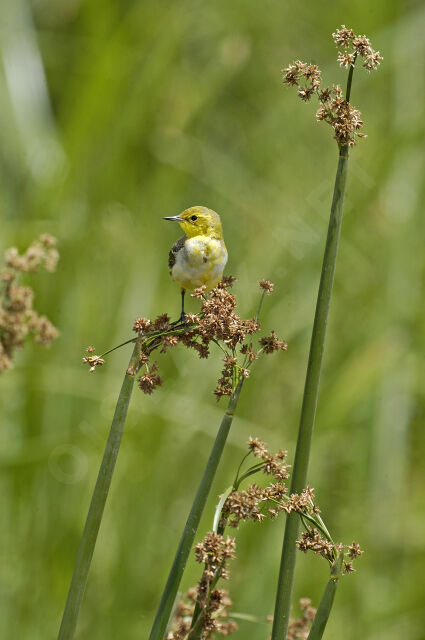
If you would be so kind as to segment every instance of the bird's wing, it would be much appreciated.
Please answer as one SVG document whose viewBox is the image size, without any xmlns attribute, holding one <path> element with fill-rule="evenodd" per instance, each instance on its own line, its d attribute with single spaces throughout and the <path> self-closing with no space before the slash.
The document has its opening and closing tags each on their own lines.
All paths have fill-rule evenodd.
<svg viewBox="0 0 425 640">
<path fill-rule="evenodd" d="M 178 252 L 182 249 L 183 249 L 186 239 L 187 239 L 185 235 L 184 235 L 175 242 L 171 249 L 169 253 L 168 262 L 168 267 L 170 271 L 175 264 L 176 262 L 176 256 Z"/>
</svg>

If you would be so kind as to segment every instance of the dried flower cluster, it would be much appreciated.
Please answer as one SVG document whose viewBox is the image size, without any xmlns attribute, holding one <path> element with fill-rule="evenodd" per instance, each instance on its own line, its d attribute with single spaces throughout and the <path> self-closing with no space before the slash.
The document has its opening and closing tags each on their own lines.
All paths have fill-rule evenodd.
<svg viewBox="0 0 425 640">
<path fill-rule="evenodd" d="M 373 50 L 369 39 L 364 35 L 356 35 L 353 30 L 342 25 L 332 36 L 336 45 L 342 48 L 338 53 L 338 63 L 346 68 L 355 64 L 356 57 L 359 56 L 363 58 L 363 67 L 369 71 L 374 70 L 378 67 L 383 58 L 378 51 Z"/>
<path fill-rule="evenodd" d="M 199 631 L 198 637 L 204 639 L 210 638 L 216 633 L 225 637 L 238 629 L 236 623 L 227 619 L 229 607 L 232 603 L 226 590 L 216 588 L 216 584 L 219 578 L 228 579 L 227 561 L 235 557 L 235 540 L 231 537 L 225 538 L 222 534 L 210 532 L 195 547 L 195 559 L 205 567 L 197 587 L 189 590 L 178 604 L 171 631 L 167 636 L 167 640 L 183 640 L 190 637 L 189 633 L 196 627 Z"/>
<path fill-rule="evenodd" d="M 316 613 L 316 609 L 311 606 L 311 600 L 308 598 L 301 598 L 299 601 L 299 605 L 301 609 L 302 613 L 301 617 L 296 619 L 291 619 L 288 629 L 287 640 L 307 640 L 312 622 Z"/>
<path fill-rule="evenodd" d="M 362 554 L 358 542 L 348 546 L 333 542 L 320 516 L 320 510 L 314 502 L 314 490 L 308 486 L 299 494 L 289 495 L 285 483 L 289 476 L 286 451 L 280 450 L 274 454 L 269 451 L 265 443 L 258 438 L 248 438 L 248 452 L 244 459 L 251 455 L 260 460 L 243 472 L 240 465 L 232 488 L 226 492 L 227 498 L 221 498 L 216 516 L 218 521 L 217 530 L 209 533 L 195 547 L 195 559 L 205 567 L 197 587 L 191 589 L 178 604 L 172 629 L 166 640 L 189 640 L 193 637 L 210 638 L 213 633 L 228 635 L 237 629 L 236 624 L 226 619 L 231 602 L 227 592 L 217 589 L 217 580 L 229 578 L 228 561 L 235 557 L 236 542 L 234 537 L 225 537 L 226 526 L 237 528 L 241 521 L 261 522 L 267 517 L 276 518 L 280 512 L 289 513 L 293 510 L 299 514 L 305 530 L 297 544 L 301 551 L 311 550 L 324 558 L 332 565 L 343 550 L 345 555 L 343 573 L 353 572 L 352 560 Z M 305 598 L 299 601 L 303 616 L 290 622 L 288 638 L 292 640 L 306 640 L 315 612 L 309 599 Z M 245 490 L 238 489 L 243 480 L 261 471 L 272 479 L 265 488 L 253 483 Z"/>
<path fill-rule="evenodd" d="M 195 557 L 198 563 L 205 564 L 206 568 L 204 572 L 204 577 L 206 577 L 206 582 L 210 582 L 213 578 L 220 577 L 226 579 L 228 578 L 227 564 L 227 560 L 235 557 L 235 540 L 231 537 L 224 538 L 222 534 L 211 532 L 206 535 L 204 539 L 195 546 Z M 201 591 L 206 594 L 206 586 L 202 585 Z"/>
<path fill-rule="evenodd" d="M 289 502 L 287 494 L 287 488 L 284 483 L 289 476 L 288 467 L 286 463 L 287 452 L 282 450 L 274 454 L 270 453 L 264 443 L 257 438 L 250 438 L 248 444 L 248 451 L 262 460 L 255 471 L 262 471 L 267 475 L 272 476 L 273 480 L 269 485 L 263 488 L 254 483 L 245 490 L 239 490 L 240 478 L 235 482 L 234 489 L 229 495 L 224 503 L 221 515 L 221 526 L 238 527 L 241 521 L 252 520 L 256 522 L 261 522 L 267 517 L 274 519 L 280 511 L 287 510 Z M 251 476 L 252 467 L 247 473 Z"/>
<path fill-rule="evenodd" d="M 297 548 L 305 553 L 310 550 L 326 559 L 330 562 L 333 562 L 334 558 L 334 546 L 330 541 L 323 537 L 317 529 L 313 527 L 302 533 L 300 538 L 297 542 Z"/>
<path fill-rule="evenodd" d="M 294 511 L 302 515 L 313 517 L 319 514 L 320 510 L 314 501 L 314 489 L 308 486 L 299 494 L 295 493 L 289 495 L 285 482 L 289 477 L 289 467 L 286 463 L 287 451 L 280 450 L 275 454 L 269 452 L 265 444 L 259 438 L 250 438 L 248 444 L 249 452 L 262 461 L 252 467 L 240 478 L 235 481 L 234 489 L 227 498 L 223 506 L 221 517 L 221 526 L 230 526 L 236 529 L 241 521 L 252 520 L 259 523 L 269 516 L 272 520 L 282 512 L 288 514 Z M 265 487 L 261 487 L 254 483 L 245 490 L 239 490 L 240 481 L 259 471 L 272 477 L 273 481 Z"/>
<path fill-rule="evenodd" d="M 316 116 L 318 121 L 324 121 L 330 124 L 334 130 L 334 136 L 339 146 L 354 146 L 356 137 L 366 137 L 360 130 L 364 124 L 362 120 L 360 111 L 351 105 L 348 99 L 344 97 L 342 90 L 339 85 L 323 88 L 322 83 L 321 72 L 318 66 L 298 60 L 283 70 L 283 82 L 290 86 L 296 86 L 298 95 L 302 101 L 309 101 L 313 95 L 316 95 L 320 103 Z M 357 36 L 352 29 L 347 29 L 344 25 L 333 34 L 334 42 L 343 49 L 338 53 L 338 63 L 346 68 L 354 67 L 358 55 L 364 59 L 363 66 L 370 71 L 376 69 L 383 58 L 379 52 L 373 50 L 369 39 L 365 36 Z"/>
<path fill-rule="evenodd" d="M 320 516 L 320 509 L 315 502 L 314 489 L 307 485 L 299 494 L 293 493 L 289 495 L 285 482 L 289 478 L 288 466 L 286 462 L 287 452 L 280 450 L 275 454 L 269 452 L 266 445 L 258 438 L 250 438 L 248 442 L 248 451 L 261 461 L 248 469 L 242 476 L 236 478 L 233 489 L 226 499 L 222 508 L 219 529 L 224 531 L 226 526 L 237 528 L 241 521 L 252 520 L 256 522 L 261 522 L 267 517 L 276 518 L 281 511 L 289 515 L 292 511 L 298 513 L 306 530 L 301 536 L 297 544 L 298 548 L 305 552 L 310 550 L 324 557 L 332 564 L 336 559 L 338 555 L 344 548 L 348 562 L 363 554 L 357 542 L 349 546 L 333 542 Z M 272 477 L 273 481 L 267 486 L 262 488 L 256 484 L 252 484 L 245 490 L 239 490 L 239 486 L 242 480 L 260 471 L 267 475 Z"/>
<path fill-rule="evenodd" d="M 95 353 L 95 349 L 92 345 L 86 348 L 86 352 L 90 355 L 83 357 L 83 362 L 89 365 L 89 372 L 94 372 L 97 366 L 101 366 L 106 362 L 102 357 L 95 355 L 91 355 Z"/>
<path fill-rule="evenodd" d="M 364 125 L 362 120 L 360 111 L 354 107 L 344 98 L 342 90 L 339 85 L 335 85 L 330 89 L 326 89 L 320 92 L 319 97 L 321 104 L 316 114 L 317 120 L 322 120 L 328 123 L 333 127 L 335 134 L 334 136 L 340 146 L 347 145 L 352 147 L 355 143 L 355 136 L 360 138 L 367 135 L 359 131 Z"/>
<path fill-rule="evenodd" d="M 210 344 L 214 343 L 219 345 L 225 355 L 223 359 L 224 364 L 214 392 L 218 400 L 225 395 L 231 395 L 241 379 L 249 376 L 249 368 L 261 352 L 268 354 L 280 350 L 286 350 L 287 346 L 285 342 L 278 339 L 274 332 L 260 339 L 258 351 L 253 351 L 253 344 L 248 339 L 261 329 L 257 318 L 243 319 L 236 313 L 236 298 L 228 290 L 236 279 L 229 275 L 207 294 L 204 287 L 194 290 L 191 296 L 201 301 L 200 313 L 196 314 L 187 313 L 184 322 L 172 323 L 166 314 L 159 315 L 154 321 L 144 318 L 135 319 L 132 330 L 139 335 L 141 354 L 138 368 L 144 370 L 138 379 L 138 385 L 144 393 L 150 394 L 164 382 L 158 372 L 157 362 L 150 362 L 150 354 L 159 347 L 160 353 L 164 353 L 170 348 L 180 344 L 197 352 L 200 358 L 208 358 L 210 354 Z M 104 357 L 95 355 L 89 350 L 90 355 L 83 358 L 83 362 L 89 365 L 91 372 L 98 366 L 104 364 Z M 274 285 L 270 281 L 264 280 L 260 282 L 263 295 L 273 293 Z M 136 371 L 128 372 L 135 376 Z"/>
<path fill-rule="evenodd" d="M 262 279 L 259 283 L 260 288 L 268 295 L 269 295 L 274 292 L 274 283 L 266 279 Z"/>
<path fill-rule="evenodd" d="M 209 613 L 204 617 L 202 631 L 200 636 L 203 640 L 213 637 L 215 633 L 226 637 L 238 629 L 235 622 L 228 619 L 228 609 L 232 603 L 226 590 L 218 589 L 212 589 L 211 596 L 209 602 Z M 198 592 L 196 588 L 190 588 L 184 595 L 178 603 L 176 607 L 171 630 L 166 636 L 166 640 L 185 640 L 190 632 L 198 596 Z"/>
<path fill-rule="evenodd" d="M 21 255 L 16 248 L 9 248 L 5 253 L 5 267 L 0 270 L 0 371 L 11 368 L 15 349 L 23 346 L 25 340 L 28 335 L 32 333 L 36 342 L 48 346 L 59 335 L 57 330 L 45 316 L 40 316 L 33 307 L 34 292 L 31 287 L 20 284 L 20 278 L 23 273 L 35 272 L 39 267 L 43 267 L 48 271 L 54 271 L 59 255 L 55 247 L 56 241 L 51 235 L 45 234 L 29 246 L 27 250 Z"/>
<path fill-rule="evenodd" d="M 331 564 L 335 561 L 336 555 L 342 552 L 344 553 L 343 566 L 343 573 L 351 573 L 355 571 L 353 564 L 353 560 L 363 554 L 358 543 L 354 542 L 350 545 L 344 545 L 341 543 L 334 544 L 317 529 L 314 527 L 302 533 L 296 544 L 299 550 L 304 552 L 311 551 L 325 558 Z"/>
</svg>

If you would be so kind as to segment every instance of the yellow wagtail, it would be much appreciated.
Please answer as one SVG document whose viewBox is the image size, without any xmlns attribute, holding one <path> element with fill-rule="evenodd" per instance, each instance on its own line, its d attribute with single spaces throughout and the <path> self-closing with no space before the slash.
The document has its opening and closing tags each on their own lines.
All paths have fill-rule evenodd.
<svg viewBox="0 0 425 640">
<path fill-rule="evenodd" d="M 171 277 L 181 286 L 181 315 L 179 321 L 183 321 L 185 317 L 184 308 L 184 298 L 186 289 L 191 290 L 204 285 L 209 289 L 215 287 L 221 279 L 228 256 L 223 237 L 222 225 L 219 215 L 212 210 L 202 206 L 195 206 L 185 210 L 179 215 L 171 217 L 165 217 L 164 219 L 178 222 L 185 235 L 175 242 L 170 251 L 168 262 Z"/>
</svg>

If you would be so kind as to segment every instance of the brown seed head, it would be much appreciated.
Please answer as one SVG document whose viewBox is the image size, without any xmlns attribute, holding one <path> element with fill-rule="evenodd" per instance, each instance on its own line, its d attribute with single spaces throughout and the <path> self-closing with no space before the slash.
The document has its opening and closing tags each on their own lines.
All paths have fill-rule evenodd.
<svg viewBox="0 0 425 640">
<path fill-rule="evenodd" d="M 334 41 L 337 46 L 348 47 L 352 46 L 353 40 L 355 38 L 355 34 L 353 30 L 346 27 L 342 24 L 341 28 L 336 30 L 332 35 Z"/>
<path fill-rule="evenodd" d="M 274 289 L 274 282 L 273 284 L 270 280 L 264 279 L 259 282 L 259 284 L 260 288 L 268 294 L 269 294 L 273 293 Z"/>
<path fill-rule="evenodd" d="M 144 332 L 149 331 L 152 325 L 151 321 L 148 319 L 140 317 L 135 320 L 133 324 L 133 331 L 136 333 Z"/>
<path fill-rule="evenodd" d="M 162 385 L 162 379 L 159 375 L 154 372 L 146 372 L 141 376 L 139 377 L 137 382 L 139 387 L 144 393 L 149 395 L 153 393 L 156 388 Z"/>
<path fill-rule="evenodd" d="M 273 330 L 270 335 L 266 337 L 260 339 L 259 343 L 263 348 L 264 353 L 268 354 L 280 350 L 287 350 L 287 346 L 286 342 L 279 340 Z"/>
</svg>

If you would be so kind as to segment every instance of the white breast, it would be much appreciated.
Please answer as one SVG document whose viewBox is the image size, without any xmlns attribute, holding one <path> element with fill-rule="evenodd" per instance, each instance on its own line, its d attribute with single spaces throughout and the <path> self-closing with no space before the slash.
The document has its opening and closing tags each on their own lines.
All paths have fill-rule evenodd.
<svg viewBox="0 0 425 640">
<path fill-rule="evenodd" d="M 172 269 L 172 278 L 179 283 L 182 288 L 191 289 L 204 285 L 208 288 L 213 288 L 218 283 L 222 276 L 225 265 L 227 261 L 227 251 L 223 241 L 205 236 L 198 236 L 187 239 L 183 249 L 179 251 L 176 257 L 176 262 Z"/>
</svg>

